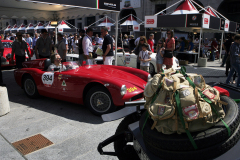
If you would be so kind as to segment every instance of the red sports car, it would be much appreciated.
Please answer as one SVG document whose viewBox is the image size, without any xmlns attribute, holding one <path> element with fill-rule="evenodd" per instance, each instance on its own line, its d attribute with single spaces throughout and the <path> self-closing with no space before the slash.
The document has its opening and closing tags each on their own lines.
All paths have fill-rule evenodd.
<svg viewBox="0 0 240 160">
<path fill-rule="evenodd" d="M 12 45 L 13 41 L 11 40 L 2 40 L 2 43 L 4 47 L 4 52 L 2 57 L 1 58 L 1 65 L 2 67 L 9 66 L 13 66 L 17 65 L 15 63 L 13 64 L 10 63 L 11 61 Z M 33 50 L 29 48 L 31 47 L 29 45 L 27 42 L 29 52 L 31 57 L 33 56 Z M 15 54 L 13 58 L 14 60 L 15 62 Z M 28 58 L 27 54 L 26 53 L 26 58 Z"/>
<path fill-rule="evenodd" d="M 62 64 L 67 67 L 67 71 L 51 71 L 53 72 L 46 71 L 51 64 L 50 59 L 36 59 L 38 60 L 28 61 L 23 63 L 24 68 L 13 71 L 17 84 L 23 88 L 27 96 L 31 98 L 35 98 L 40 95 L 70 102 L 79 104 L 83 104 L 87 106 L 94 115 L 102 115 L 113 111 L 120 106 L 124 106 L 124 102 L 138 100 L 143 98 L 143 91 L 148 80 L 151 76 L 147 72 L 129 67 L 101 65 L 87 65 L 79 66 L 74 62 L 66 62 Z"/>
</svg>

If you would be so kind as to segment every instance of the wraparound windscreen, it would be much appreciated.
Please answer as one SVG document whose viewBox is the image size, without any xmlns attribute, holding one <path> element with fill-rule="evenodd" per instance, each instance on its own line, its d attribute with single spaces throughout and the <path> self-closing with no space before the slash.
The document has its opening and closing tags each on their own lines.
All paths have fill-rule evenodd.
<svg viewBox="0 0 240 160">
<path fill-rule="evenodd" d="M 28 0 L 37 2 L 36 1 L 40 2 L 53 3 L 64 5 L 68 5 L 84 7 L 90 8 L 103 9 L 107 10 L 120 11 L 120 0 Z"/>
</svg>

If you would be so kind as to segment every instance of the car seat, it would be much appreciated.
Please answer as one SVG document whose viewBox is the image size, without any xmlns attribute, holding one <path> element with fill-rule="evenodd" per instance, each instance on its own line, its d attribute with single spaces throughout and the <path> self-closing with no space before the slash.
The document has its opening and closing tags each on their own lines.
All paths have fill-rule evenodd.
<svg viewBox="0 0 240 160">
<path fill-rule="evenodd" d="M 51 60 L 49 59 L 45 59 L 44 64 L 44 71 L 46 71 L 51 64 Z"/>
</svg>

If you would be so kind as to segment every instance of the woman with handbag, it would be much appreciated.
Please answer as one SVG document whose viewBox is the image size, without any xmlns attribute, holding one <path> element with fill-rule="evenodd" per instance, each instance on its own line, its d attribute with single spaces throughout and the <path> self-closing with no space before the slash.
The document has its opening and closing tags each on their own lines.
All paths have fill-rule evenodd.
<svg viewBox="0 0 240 160">
<path fill-rule="evenodd" d="M 169 30 L 167 31 L 167 35 L 168 39 L 167 37 L 165 48 L 162 49 L 165 51 L 164 55 L 164 59 L 163 64 L 167 65 L 166 66 L 166 69 L 168 69 L 172 67 L 173 63 L 173 52 L 175 49 L 175 39 L 173 37 L 173 32 Z"/>
</svg>

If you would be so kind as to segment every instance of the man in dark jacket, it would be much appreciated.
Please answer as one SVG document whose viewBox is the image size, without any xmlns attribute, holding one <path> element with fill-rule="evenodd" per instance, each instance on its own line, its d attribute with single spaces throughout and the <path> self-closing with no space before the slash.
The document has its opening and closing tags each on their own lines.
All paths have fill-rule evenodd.
<svg viewBox="0 0 240 160">
<path fill-rule="evenodd" d="M 83 52 L 82 41 L 84 37 L 86 32 L 85 33 L 85 29 L 84 31 L 83 29 L 79 31 L 79 37 L 80 35 L 79 42 L 79 47 L 78 45 L 79 49 L 79 62 L 81 66 L 84 60 Z"/>
<path fill-rule="evenodd" d="M 236 35 L 234 39 L 234 43 L 231 45 L 230 52 L 230 57 L 231 67 L 230 74 L 229 74 L 227 79 L 226 82 L 228 85 L 230 82 L 230 80 L 233 75 L 234 71 L 235 71 L 240 75 L 240 35 L 239 33 L 238 35 Z M 238 75 L 237 86 L 238 87 L 240 87 L 240 76 L 239 76 Z"/>
</svg>

